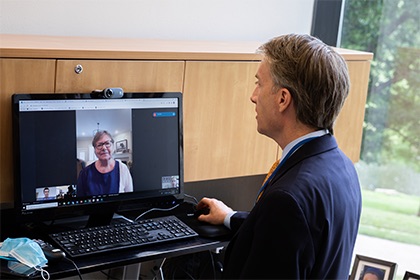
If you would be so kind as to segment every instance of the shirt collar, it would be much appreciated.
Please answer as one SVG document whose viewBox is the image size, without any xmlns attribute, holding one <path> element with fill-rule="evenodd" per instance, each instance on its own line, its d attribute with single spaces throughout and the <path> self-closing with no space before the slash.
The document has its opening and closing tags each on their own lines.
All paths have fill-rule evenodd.
<svg viewBox="0 0 420 280">
<path fill-rule="evenodd" d="M 325 130 L 320 130 L 313 132 L 309 133 L 298 138 L 294 140 L 287 145 L 286 146 L 282 153 L 282 155 L 280 159 L 280 163 L 283 159 L 294 146 L 300 142 L 308 138 L 315 137 L 320 137 L 329 133 L 329 130 L 327 129 L 323 129 Z"/>
</svg>

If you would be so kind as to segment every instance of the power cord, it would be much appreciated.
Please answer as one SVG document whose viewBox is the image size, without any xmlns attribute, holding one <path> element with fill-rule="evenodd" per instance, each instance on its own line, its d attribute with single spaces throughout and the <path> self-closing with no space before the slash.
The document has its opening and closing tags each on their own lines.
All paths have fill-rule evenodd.
<svg viewBox="0 0 420 280">
<path fill-rule="evenodd" d="M 184 193 L 184 196 L 188 198 L 193 199 L 195 206 L 196 204 L 197 206 L 198 202 L 197 198 L 191 195 Z"/>
<path fill-rule="evenodd" d="M 216 269 L 215 264 L 214 257 L 211 251 L 210 250 L 208 251 L 210 256 L 211 264 L 213 275 L 213 279 L 216 279 Z"/>
<path fill-rule="evenodd" d="M 82 275 L 76 263 L 72 260 L 67 257 L 66 257 L 63 259 L 73 264 L 76 269 L 77 272 L 80 279 L 81 280 L 83 280 Z"/>
<path fill-rule="evenodd" d="M 135 218 L 134 221 L 136 221 L 148 213 L 149 213 L 153 211 L 170 211 L 178 207 L 181 204 L 176 204 L 176 205 L 170 208 L 152 208 L 144 212 Z"/>
<path fill-rule="evenodd" d="M 160 274 L 160 280 L 164 280 L 163 267 L 164 264 L 166 260 L 166 258 L 164 258 L 161 263 L 158 269 L 158 270 Z M 158 279 L 157 276 L 159 275 L 155 275 L 153 279 L 153 280 L 157 280 Z"/>
<path fill-rule="evenodd" d="M 182 204 L 177 204 L 170 208 L 152 208 L 148 210 L 137 216 L 134 220 L 135 221 L 137 221 L 145 215 L 153 211 L 169 211 L 173 210 L 181 205 Z M 198 201 L 194 196 L 190 195 L 184 193 L 184 196 L 188 198 L 193 200 L 195 202 L 193 203 L 194 205 L 198 204 Z"/>
</svg>

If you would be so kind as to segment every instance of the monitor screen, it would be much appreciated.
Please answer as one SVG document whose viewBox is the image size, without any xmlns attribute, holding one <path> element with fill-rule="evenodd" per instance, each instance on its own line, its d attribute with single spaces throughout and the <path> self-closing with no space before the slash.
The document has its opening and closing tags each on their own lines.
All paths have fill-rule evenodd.
<svg viewBox="0 0 420 280">
<path fill-rule="evenodd" d="M 15 154 L 15 207 L 20 215 L 32 221 L 54 219 L 82 211 L 88 213 L 103 212 L 107 205 L 114 210 L 155 207 L 161 205 L 172 205 L 183 199 L 183 156 L 182 113 L 182 94 L 174 92 L 161 92 L 159 93 L 126 93 L 120 98 L 102 98 L 96 94 L 16 94 L 12 96 Z"/>
</svg>

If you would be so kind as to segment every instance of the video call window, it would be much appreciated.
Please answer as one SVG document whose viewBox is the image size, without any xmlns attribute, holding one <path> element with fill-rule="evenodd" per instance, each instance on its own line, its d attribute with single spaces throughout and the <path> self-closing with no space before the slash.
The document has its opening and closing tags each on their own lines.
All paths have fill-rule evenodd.
<svg viewBox="0 0 420 280">
<path fill-rule="evenodd" d="M 179 193 L 182 150 L 180 124 L 177 98 L 160 98 L 144 99 L 133 99 L 105 100 L 29 100 L 20 102 L 19 124 L 20 144 L 20 172 L 21 176 L 22 200 L 24 204 L 39 203 L 50 201 L 56 201 L 62 205 L 62 200 L 69 199 L 83 203 L 81 188 L 77 185 L 80 172 L 98 159 L 97 148 L 91 145 L 93 138 L 98 131 L 106 130 L 112 137 L 114 143 L 102 142 L 96 144 L 102 148 L 111 147 L 113 159 L 127 168 L 119 173 L 128 174 L 132 180 L 132 187 L 130 191 L 135 197 L 145 196 L 145 197 Z M 93 193 L 89 198 L 106 197 L 106 193 L 97 195 Z M 115 180 L 116 176 L 111 175 L 108 179 Z"/>
</svg>

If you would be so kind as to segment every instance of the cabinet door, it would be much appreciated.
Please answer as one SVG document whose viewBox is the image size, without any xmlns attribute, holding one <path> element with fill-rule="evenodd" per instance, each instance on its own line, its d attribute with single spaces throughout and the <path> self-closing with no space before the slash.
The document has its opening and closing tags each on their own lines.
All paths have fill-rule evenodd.
<svg viewBox="0 0 420 280">
<path fill-rule="evenodd" d="M 192 181 L 241 176 L 265 174 L 276 159 L 278 151 L 276 142 L 259 134 L 256 130 L 256 124 L 254 104 L 249 100 L 255 86 L 255 75 L 259 62 L 199 62 L 187 62 L 186 67 L 184 94 L 184 149 L 185 181 Z"/>
<path fill-rule="evenodd" d="M 55 60 L 19 59 L 0 59 L 0 115 L 0 133 L 1 131 L 0 142 L 0 203 L 13 203 L 13 157 L 12 134 L 11 96 L 15 93 L 54 93 L 55 64 Z"/>
<path fill-rule="evenodd" d="M 89 60 L 59 60 L 57 63 L 57 71 L 56 92 L 61 93 L 69 93 L 73 92 L 88 93 L 94 90 L 100 90 L 110 87 L 120 87 L 127 92 L 152 91 L 156 92 L 161 91 L 171 91 L 182 92 L 184 65 L 185 63 L 181 61 L 121 61 Z"/>
<path fill-rule="evenodd" d="M 349 95 L 346 100 L 344 105 L 336 121 L 334 128 L 334 133 L 339 146 L 343 151 L 353 162 L 357 162 L 360 157 L 362 139 L 363 125 L 368 86 L 369 73 L 370 69 L 370 61 L 347 61 L 350 76 L 351 84 Z"/>
</svg>

